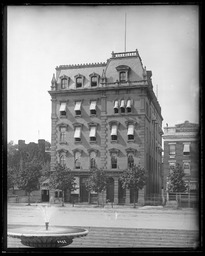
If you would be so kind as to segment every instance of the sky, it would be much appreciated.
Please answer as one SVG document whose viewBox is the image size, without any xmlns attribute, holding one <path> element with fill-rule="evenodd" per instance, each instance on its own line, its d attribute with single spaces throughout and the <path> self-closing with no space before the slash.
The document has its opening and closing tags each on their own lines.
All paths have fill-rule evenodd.
<svg viewBox="0 0 205 256">
<path fill-rule="evenodd" d="M 8 6 L 7 15 L 7 141 L 13 141 L 16 145 L 21 138 L 27 143 L 36 142 L 41 138 L 51 142 L 51 98 L 48 92 L 50 89 L 52 76 L 56 72 L 55 67 L 61 65 L 106 62 L 111 56 L 111 52 L 125 52 L 125 12 L 126 14 L 126 51 L 135 51 L 137 48 L 146 69 L 152 71 L 153 88 L 161 107 L 164 127 L 166 123 L 170 126 L 187 121 L 195 123 L 199 123 L 199 28 L 198 5 L 117 5 L 77 6 L 65 5 L 63 6 Z"/>
</svg>

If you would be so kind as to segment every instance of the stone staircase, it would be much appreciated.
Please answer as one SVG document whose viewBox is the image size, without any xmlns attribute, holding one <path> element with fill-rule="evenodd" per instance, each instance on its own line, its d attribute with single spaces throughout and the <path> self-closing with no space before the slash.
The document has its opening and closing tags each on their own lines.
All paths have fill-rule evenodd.
<svg viewBox="0 0 205 256">
<path fill-rule="evenodd" d="M 79 238 L 74 238 L 73 243 L 68 246 L 62 248 L 127 248 L 186 248 L 195 249 L 198 245 L 198 231 L 183 230 L 155 229 L 122 228 L 90 227 L 81 227 L 88 230 L 89 232 L 87 236 Z M 19 239 L 12 238 L 8 237 L 8 248 L 25 248 L 26 246 L 22 245 Z"/>
</svg>

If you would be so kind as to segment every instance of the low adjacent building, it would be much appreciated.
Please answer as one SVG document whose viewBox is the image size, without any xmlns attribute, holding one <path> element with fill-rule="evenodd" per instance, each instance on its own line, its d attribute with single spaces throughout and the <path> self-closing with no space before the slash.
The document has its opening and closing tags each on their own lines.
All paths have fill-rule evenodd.
<svg viewBox="0 0 205 256">
<path fill-rule="evenodd" d="M 164 141 L 164 157 L 163 161 L 164 175 L 164 188 L 167 188 L 168 177 L 172 167 L 179 163 L 183 168 L 185 175 L 184 179 L 187 184 L 188 188 L 187 193 L 196 194 L 198 193 L 199 185 L 199 125 L 195 123 L 191 123 L 188 121 L 183 122 L 185 123 L 177 124 L 172 127 L 164 127 L 164 133 L 163 137 Z"/>
</svg>

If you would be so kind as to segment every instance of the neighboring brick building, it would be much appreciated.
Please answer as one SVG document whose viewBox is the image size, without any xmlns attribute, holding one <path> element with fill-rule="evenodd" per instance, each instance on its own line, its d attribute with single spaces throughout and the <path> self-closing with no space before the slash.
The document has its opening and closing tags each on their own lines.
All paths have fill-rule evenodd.
<svg viewBox="0 0 205 256">
<path fill-rule="evenodd" d="M 198 191 L 199 159 L 199 143 L 198 139 L 199 131 L 199 125 L 194 123 L 190 123 L 187 121 L 181 124 L 177 124 L 173 127 L 168 127 L 168 126 L 164 128 L 164 133 L 163 137 L 164 141 L 164 162 L 163 160 L 164 168 L 164 188 L 166 188 L 167 178 L 169 174 L 172 167 L 179 163 L 183 167 L 185 174 L 185 178 L 184 176 L 185 182 L 189 185 L 190 193 L 195 193 Z"/>
<path fill-rule="evenodd" d="M 138 203 L 144 204 L 144 200 L 149 196 L 161 194 L 161 163 L 162 123 L 161 108 L 153 91 L 153 87 L 151 79 L 152 72 L 143 67 L 142 62 L 137 50 L 132 52 L 112 53 L 112 57 L 105 63 L 86 64 L 76 65 L 63 65 L 56 67 L 56 72 L 53 76 L 49 93 L 51 95 L 52 107 L 51 166 L 52 171 L 57 162 L 64 164 L 71 169 L 76 178 L 79 188 L 75 193 L 75 197 L 81 202 L 87 202 L 89 197 L 88 192 L 86 191 L 84 183 L 89 174 L 91 166 L 95 165 L 99 168 L 103 168 L 110 176 L 108 188 L 104 194 L 105 198 L 110 200 L 117 204 L 128 204 L 133 201 L 133 192 L 128 190 L 123 190 L 118 180 L 120 173 L 128 167 L 128 161 L 133 161 L 148 170 L 149 176 L 148 182 L 146 188 L 138 192 Z"/>
</svg>

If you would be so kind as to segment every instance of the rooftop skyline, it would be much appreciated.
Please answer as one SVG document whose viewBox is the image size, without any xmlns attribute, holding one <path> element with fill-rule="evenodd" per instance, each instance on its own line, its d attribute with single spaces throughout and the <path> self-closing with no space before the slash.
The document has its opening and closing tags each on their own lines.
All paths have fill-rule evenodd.
<svg viewBox="0 0 205 256">
<path fill-rule="evenodd" d="M 32 141 L 37 142 L 40 138 L 51 142 L 51 99 L 49 93 L 52 77 L 56 67 L 62 65 L 72 65 L 88 63 L 106 62 L 111 56 L 112 51 L 117 52 L 124 52 L 125 44 L 125 12 L 126 14 L 126 51 L 133 51 L 138 50 L 143 64 L 147 69 L 152 71 L 153 88 L 162 110 L 163 122 L 163 128 L 167 122 L 170 127 L 187 120 L 192 123 L 199 123 L 198 112 L 199 68 L 198 7 L 193 5 L 180 5 L 173 6 L 169 5 L 131 6 L 68 6 L 9 6 L 7 17 L 7 118 L 7 141 L 13 140 L 16 144 L 20 138 L 28 143 Z"/>
</svg>

